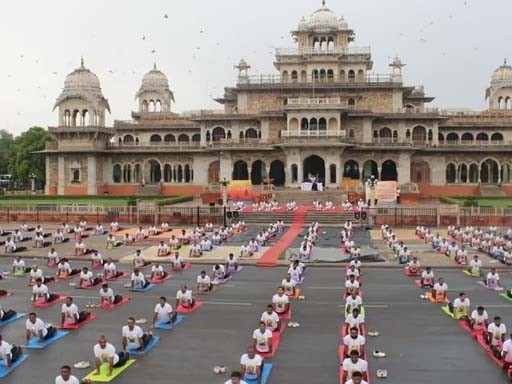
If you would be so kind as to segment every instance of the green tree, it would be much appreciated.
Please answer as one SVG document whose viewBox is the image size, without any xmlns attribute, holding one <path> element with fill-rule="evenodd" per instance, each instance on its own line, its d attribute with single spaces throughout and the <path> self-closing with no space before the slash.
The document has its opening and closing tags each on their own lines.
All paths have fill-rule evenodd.
<svg viewBox="0 0 512 384">
<path fill-rule="evenodd" d="M 44 128 L 38 127 L 33 127 L 15 138 L 9 154 L 9 172 L 15 180 L 26 181 L 30 179 L 30 176 L 33 172 L 38 180 L 45 180 L 45 158 L 43 154 L 34 153 L 34 152 L 44 150 L 47 141 L 51 140 L 51 136 Z"/>
<path fill-rule="evenodd" d="M 9 157 L 9 153 L 13 143 L 13 135 L 5 130 L 0 130 L 0 174 L 7 174 L 8 172 Z"/>
</svg>

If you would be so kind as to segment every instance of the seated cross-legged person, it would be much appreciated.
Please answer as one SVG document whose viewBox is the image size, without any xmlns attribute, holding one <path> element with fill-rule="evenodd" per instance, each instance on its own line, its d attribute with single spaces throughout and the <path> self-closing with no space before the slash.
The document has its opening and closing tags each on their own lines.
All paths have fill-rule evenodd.
<svg viewBox="0 0 512 384">
<path fill-rule="evenodd" d="M 73 299 L 71 297 L 67 297 L 65 302 L 61 308 L 61 326 L 64 326 L 66 324 L 78 324 L 86 320 L 91 314 L 87 311 L 79 311 L 77 305 L 73 303 Z"/>
<path fill-rule="evenodd" d="M 349 329 L 356 327 L 358 330 L 360 334 L 362 330 L 362 325 L 364 324 L 365 320 L 364 316 L 360 313 L 360 309 L 356 307 L 352 311 L 345 319 L 346 327 Z"/>
<path fill-rule="evenodd" d="M 470 325 L 473 330 L 487 330 L 488 324 L 488 314 L 486 310 L 485 310 L 483 306 L 478 306 L 477 309 L 472 312 L 470 320 Z"/>
<path fill-rule="evenodd" d="M 348 279 L 345 283 L 346 292 L 346 296 L 350 296 L 353 292 L 357 295 L 359 294 L 359 290 L 360 286 L 359 281 L 355 280 L 355 275 L 351 274 Z"/>
<path fill-rule="evenodd" d="M 12 274 L 17 275 L 22 275 L 30 272 L 32 268 L 27 268 L 24 260 L 19 255 L 13 260 L 12 267 Z"/>
<path fill-rule="evenodd" d="M 290 274 L 287 274 L 285 278 L 282 280 L 281 285 L 284 289 L 286 295 L 291 297 L 295 296 L 296 292 L 296 285 L 295 281 L 291 278 Z"/>
<path fill-rule="evenodd" d="M 352 350 L 349 355 L 349 357 L 343 360 L 342 365 L 342 381 L 340 382 L 346 383 L 346 381 L 352 379 L 352 375 L 356 372 L 362 373 L 364 379 L 368 379 L 368 365 L 366 361 L 360 358 L 360 353 L 356 350 Z"/>
<path fill-rule="evenodd" d="M 247 352 L 241 356 L 240 365 L 241 365 L 240 370 L 244 380 L 255 380 L 259 383 L 261 380 L 261 376 L 263 365 L 263 360 L 261 356 L 256 353 L 256 348 L 252 345 L 250 345 L 247 350 Z"/>
<path fill-rule="evenodd" d="M 170 250 L 168 245 L 163 241 L 160 241 L 160 244 L 158 245 L 157 254 L 160 257 L 164 257 L 169 255 L 170 254 Z"/>
<path fill-rule="evenodd" d="M 503 344 L 505 340 L 505 335 L 507 331 L 506 325 L 502 323 L 500 316 L 495 316 L 493 322 L 489 324 L 487 328 L 487 332 L 483 333 L 485 340 L 490 347 L 491 352 L 499 359 L 501 359 L 501 351 Z"/>
<path fill-rule="evenodd" d="M 185 286 L 185 284 L 181 286 L 176 295 L 176 305 L 175 303 L 176 308 L 181 305 L 182 307 L 187 308 L 191 308 L 195 305 L 195 300 L 190 289 L 189 291 L 186 284 Z"/>
<path fill-rule="evenodd" d="M 173 270 L 177 270 L 184 269 L 185 267 L 185 263 L 181 257 L 178 252 L 175 252 L 173 257 L 170 261 L 170 262 L 172 266 Z"/>
<path fill-rule="evenodd" d="M 482 263 L 482 261 L 480 260 L 478 255 L 474 255 L 473 260 L 470 261 L 468 269 L 469 272 L 474 275 L 481 275 Z"/>
<path fill-rule="evenodd" d="M 353 292 L 348 296 L 346 298 L 346 307 L 345 312 L 346 310 L 346 316 L 347 316 L 351 313 L 352 313 L 355 308 L 359 309 L 359 311 L 361 311 L 362 305 L 362 300 L 361 296 L 359 296 L 354 292 Z"/>
<path fill-rule="evenodd" d="M 432 296 L 435 300 L 442 300 L 446 299 L 447 295 L 448 285 L 445 283 L 443 278 L 439 278 L 437 282 L 433 287 L 431 292 Z"/>
<path fill-rule="evenodd" d="M 274 309 L 274 310 L 278 315 L 288 313 L 290 309 L 290 302 L 288 296 L 284 294 L 284 289 L 282 286 L 278 287 L 277 293 L 273 295 L 272 301 Z"/>
<path fill-rule="evenodd" d="M 368 384 L 368 382 L 363 379 L 363 375 L 361 372 L 357 371 L 356 371 L 352 374 L 352 378 L 345 382 L 345 384 Z"/>
<path fill-rule="evenodd" d="M 54 248 L 51 248 L 47 255 L 48 259 L 47 266 L 52 267 L 56 266 L 60 260 L 60 258 L 58 254 Z"/>
<path fill-rule="evenodd" d="M 489 288 L 497 289 L 501 289 L 500 281 L 500 277 L 498 273 L 496 272 L 496 268 L 491 268 L 491 271 L 487 274 L 485 279 L 484 280 L 484 284 Z"/>
<path fill-rule="evenodd" d="M 464 292 L 459 293 L 459 297 L 454 300 L 453 303 L 449 303 L 448 306 L 455 318 L 460 319 L 464 319 L 469 322 L 470 308 L 470 300 L 466 296 Z"/>
<path fill-rule="evenodd" d="M 237 258 L 235 257 L 233 253 L 230 253 L 226 259 L 226 270 L 231 271 L 237 271 L 238 269 L 238 265 Z"/>
<path fill-rule="evenodd" d="M 196 283 L 196 291 L 198 294 L 210 292 L 213 288 L 213 286 L 212 282 L 210 278 L 206 273 L 206 271 L 202 270 L 204 271 L 201 271 L 197 278 Z"/>
<path fill-rule="evenodd" d="M 191 245 L 189 249 L 189 257 L 201 257 L 203 253 L 199 244 L 195 243 Z"/>
<path fill-rule="evenodd" d="M 418 274 L 420 271 L 420 262 L 419 262 L 417 257 L 413 257 L 413 258 L 408 264 L 409 273 L 414 274 Z"/>
<path fill-rule="evenodd" d="M 140 250 L 136 250 L 136 252 L 133 258 L 133 259 L 132 263 L 135 268 L 139 268 L 146 267 L 144 266 L 151 264 L 147 261 L 146 261 Z"/>
<path fill-rule="evenodd" d="M 433 288 L 434 284 L 434 273 L 431 269 L 431 267 L 426 267 L 426 270 L 422 272 L 420 281 L 422 287 L 428 287 Z"/>
<path fill-rule="evenodd" d="M 265 312 L 263 312 L 262 317 L 261 315 L 260 321 L 265 323 L 266 327 L 272 332 L 279 330 L 280 324 L 280 320 L 278 315 L 274 310 L 274 308 L 272 304 L 268 304 Z"/>
</svg>

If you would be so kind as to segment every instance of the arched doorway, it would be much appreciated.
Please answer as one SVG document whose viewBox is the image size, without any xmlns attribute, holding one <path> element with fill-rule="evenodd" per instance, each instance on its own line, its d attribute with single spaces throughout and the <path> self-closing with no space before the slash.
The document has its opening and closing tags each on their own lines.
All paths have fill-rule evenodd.
<svg viewBox="0 0 512 384">
<path fill-rule="evenodd" d="M 284 186 L 285 184 L 285 171 L 283 162 L 279 160 L 273 160 L 270 166 L 270 172 L 269 176 L 273 181 L 272 183 L 276 186 Z"/>
<path fill-rule="evenodd" d="M 499 176 L 499 167 L 496 161 L 492 159 L 487 159 L 481 164 L 480 171 L 480 179 L 482 183 L 493 184 L 497 184 Z"/>
<path fill-rule="evenodd" d="M 267 178 L 266 173 L 265 163 L 264 162 L 260 160 L 256 160 L 256 161 L 252 163 L 251 172 L 251 183 L 254 185 L 260 185 L 264 182 L 262 181 Z"/>
<path fill-rule="evenodd" d="M 221 140 L 226 138 L 226 134 L 224 128 L 219 126 L 217 127 L 215 127 L 212 132 L 212 140 L 213 142 L 217 142 Z"/>
<path fill-rule="evenodd" d="M 376 162 L 373 160 L 368 160 L 364 162 L 363 167 L 362 180 L 365 181 L 371 177 L 373 175 L 377 180 L 379 177 L 378 166 Z"/>
<path fill-rule="evenodd" d="M 390 160 L 386 160 L 382 165 L 382 171 L 381 178 L 379 178 L 383 181 L 397 181 L 397 169 L 396 164 L 394 161 Z"/>
<path fill-rule="evenodd" d="M 343 177 L 346 178 L 354 179 L 359 180 L 360 176 L 359 166 L 357 162 L 353 160 L 349 160 L 345 162 L 344 167 Z"/>
<path fill-rule="evenodd" d="M 147 177 L 145 181 L 147 182 L 145 183 L 155 184 L 160 182 L 162 177 L 161 166 L 159 162 L 155 160 L 151 160 L 147 162 L 146 167 L 146 173 Z"/>
<path fill-rule="evenodd" d="M 234 163 L 233 168 L 232 179 L 235 180 L 247 180 L 249 179 L 247 163 L 243 160 L 239 160 Z"/>
<path fill-rule="evenodd" d="M 428 163 L 424 161 L 418 161 L 411 163 L 411 182 L 419 184 L 430 184 L 430 168 Z"/>
<path fill-rule="evenodd" d="M 214 183 L 218 183 L 220 179 L 220 161 L 218 160 L 211 163 L 210 164 L 208 168 L 208 182 L 209 184 Z"/>
<path fill-rule="evenodd" d="M 325 181 L 325 164 L 324 160 L 320 157 L 316 155 L 311 155 L 304 160 L 303 165 L 303 180 L 308 180 L 312 176 L 316 177 L 317 180 L 323 182 Z"/>
</svg>

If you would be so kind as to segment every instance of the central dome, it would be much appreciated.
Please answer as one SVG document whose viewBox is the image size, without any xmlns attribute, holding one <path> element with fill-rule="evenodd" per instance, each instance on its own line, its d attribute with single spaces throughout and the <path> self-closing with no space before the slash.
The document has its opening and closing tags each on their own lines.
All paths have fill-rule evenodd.
<svg viewBox="0 0 512 384">
<path fill-rule="evenodd" d="M 508 65 L 507 64 L 505 60 L 505 63 L 494 71 L 492 78 L 492 81 L 511 81 L 512 79 L 512 66 Z"/>
<path fill-rule="evenodd" d="M 83 58 L 80 67 L 76 69 L 66 77 L 64 84 L 64 90 L 101 90 L 100 83 L 97 75 L 92 72 L 84 66 Z"/>
<path fill-rule="evenodd" d="M 148 88 L 167 89 L 169 88 L 169 84 L 167 76 L 162 72 L 158 70 L 155 62 L 153 69 L 144 75 L 142 82 L 142 87 Z"/>
<path fill-rule="evenodd" d="M 314 29 L 339 29 L 340 23 L 336 15 L 329 9 L 324 4 L 321 8 L 315 11 L 310 17 L 308 24 L 309 28 Z"/>
</svg>

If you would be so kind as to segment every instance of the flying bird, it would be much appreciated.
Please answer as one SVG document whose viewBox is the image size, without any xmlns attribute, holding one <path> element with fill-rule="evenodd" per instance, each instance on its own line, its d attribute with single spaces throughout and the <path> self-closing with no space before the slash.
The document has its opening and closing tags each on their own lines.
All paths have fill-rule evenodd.
<svg viewBox="0 0 512 384">
<path fill-rule="evenodd" d="M 168 15 L 166 14 L 164 14 L 164 18 L 167 19 L 168 19 Z"/>
</svg>

